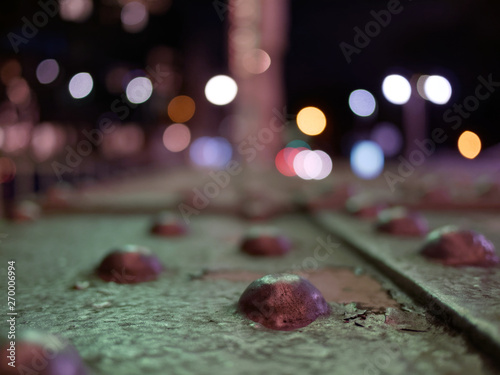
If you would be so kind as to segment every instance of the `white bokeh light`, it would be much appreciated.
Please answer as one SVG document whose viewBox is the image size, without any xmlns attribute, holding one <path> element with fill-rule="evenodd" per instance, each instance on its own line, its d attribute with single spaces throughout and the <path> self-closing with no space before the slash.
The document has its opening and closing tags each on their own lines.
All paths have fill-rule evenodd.
<svg viewBox="0 0 500 375">
<path fill-rule="evenodd" d="M 125 31 L 132 33 L 136 33 L 141 31 L 147 26 L 149 19 L 149 14 L 147 9 L 145 5 L 137 1 L 133 1 L 126 4 L 122 9 L 120 18 L 121 16 L 122 25 Z"/>
<path fill-rule="evenodd" d="M 224 105 L 228 104 L 233 101 L 237 94 L 238 90 L 237 84 L 231 77 L 223 75 L 219 75 L 211 78 L 207 83 L 205 87 L 205 93 L 207 100 L 213 104 L 218 105 Z"/>
<path fill-rule="evenodd" d="M 309 180 L 313 178 L 309 175 L 309 174 L 306 168 L 305 162 L 307 155 L 313 151 L 310 150 L 303 150 L 296 154 L 294 158 L 293 159 L 293 169 L 297 175 L 301 178 L 305 180 Z"/>
<path fill-rule="evenodd" d="M 438 105 L 446 104 L 450 100 L 452 92 L 452 88 L 450 82 L 445 78 L 441 76 L 435 75 L 427 77 L 424 83 L 423 87 L 426 98 L 427 99 L 435 104 L 440 104 Z"/>
<path fill-rule="evenodd" d="M 349 106 L 353 112 L 357 115 L 362 117 L 366 117 L 371 115 L 375 112 L 376 106 L 376 102 L 374 96 L 368 91 L 363 89 L 359 89 L 352 92 L 349 97 Z"/>
<path fill-rule="evenodd" d="M 69 91 L 72 97 L 76 99 L 80 99 L 85 97 L 89 95 L 93 88 L 93 81 L 92 76 L 86 72 L 82 72 L 77 74 L 72 77 L 69 83 Z"/>
<path fill-rule="evenodd" d="M 424 86 L 425 82 L 429 77 L 429 75 L 422 75 L 418 78 L 416 86 L 418 94 L 423 98 L 423 99 L 428 100 L 428 98 L 425 93 Z"/>
<path fill-rule="evenodd" d="M 36 72 L 36 76 L 40 83 L 45 84 L 49 84 L 53 82 L 58 76 L 60 70 L 59 65 L 56 60 L 52 59 L 48 59 L 41 61 L 37 67 Z"/>
<path fill-rule="evenodd" d="M 408 80 L 404 76 L 393 74 L 395 75 L 390 75 L 385 78 L 382 85 L 382 90 L 385 97 L 388 101 L 394 104 L 401 105 L 406 103 L 410 99 L 411 93 L 411 86 Z"/>
<path fill-rule="evenodd" d="M 294 152 L 290 154 L 288 163 L 295 174 L 302 179 L 307 180 L 321 180 L 329 176 L 332 170 L 332 161 L 329 155 L 320 150 L 311 150 L 305 149 L 298 152 Z"/>
<path fill-rule="evenodd" d="M 332 170 L 332 160 L 329 155 L 325 152 L 320 150 L 315 150 L 315 154 L 319 156 L 322 162 L 322 167 L 321 172 L 314 178 L 317 180 L 321 180 L 329 176 Z"/>
<path fill-rule="evenodd" d="M 351 151 L 350 160 L 352 171 L 359 177 L 363 179 L 372 179 L 378 176 L 382 172 L 384 165 L 384 154 L 382 148 L 376 143 L 372 141 L 362 141 L 357 143 L 356 143 Z"/>
<path fill-rule="evenodd" d="M 152 82 L 148 78 L 144 77 L 136 77 L 129 82 L 126 88 L 126 95 L 128 100 L 132 103 L 136 104 L 140 104 L 145 102 L 151 97 L 153 89 Z"/>
<path fill-rule="evenodd" d="M 315 151 L 311 151 L 306 154 L 304 160 L 304 168 L 306 172 L 311 179 L 316 179 L 318 175 L 319 176 L 322 171 L 323 166 L 322 159 Z"/>
</svg>

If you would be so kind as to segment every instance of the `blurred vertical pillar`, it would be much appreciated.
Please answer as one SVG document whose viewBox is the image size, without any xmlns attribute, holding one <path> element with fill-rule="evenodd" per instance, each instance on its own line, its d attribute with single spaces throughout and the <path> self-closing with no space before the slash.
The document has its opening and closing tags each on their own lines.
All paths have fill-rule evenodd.
<svg viewBox="0 0 500 375">
<path fill-rule="evenodd" d="M 403 124 L 405 135 L 405 156 L 408 157 L 411 152 L 416 148 L 415 140 L 422 141 L 427 137 L 427 123 L 426 104 L 424 99 L 419 94 L 417 88 L 418 75 L 413 75 L 410 80 L 411 90 L 412 90 L 410 98 L 403 106 Z"/>
<path fill-rule="evenodd" d="M 283 62 L 288 32 L 288 0 L 229 0 L 229 21 L 228 40 L 229 68 L 232 75 L 237 81 L 239 90 L 235 102 L 234 107 L 241 126 L 235 126 L 232 137 L 240 151 L 245 147 L 251 147 L 255 148 L 255 153 L 245 153 L 242 157 L 249 165 L 258 169 L 268 168 L 274 165 L 274 159 L 283 142 L 284 131 L 285 101 L 283 89 Z M 269 60 L 260 50 L 265 51 L 270 58 L 270 66 L 260 74 L 259 70 L 264 70 Z M 248 144 L 243 145 L 246 140 Z"/>
</svg>

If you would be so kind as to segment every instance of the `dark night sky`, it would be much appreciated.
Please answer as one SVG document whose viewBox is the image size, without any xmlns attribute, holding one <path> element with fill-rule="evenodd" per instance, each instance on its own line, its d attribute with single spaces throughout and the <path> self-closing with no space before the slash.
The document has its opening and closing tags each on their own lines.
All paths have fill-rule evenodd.
<svg viewBox="0 0 500 375">
<path fill-rule="evenodd" d="M 334 142 L 338 145 L 342 136 L 352 128 L 354 121 L 347 104 L 347 98 L 352 89 L 365 88 L 375 94 L 379 104 L 378 120 L 399 121 L 401 108 L 386 102 L 381 93 L 381 82 L 386 74 L 401 73 L 408 77 L 415 73 L 442 74 L 452 82 L 454 91 L 450 103 L 443 106 L 428 104 L 431 126 L 443 126 L 442 113 L 455 102 L 461 103 L 466 96 L 474 93 L 479 74 L 485 77 L 491 74 L 500 81 L 500 3 L 496 1 L 475 0 L 441 1 L 419 0 L 401 0 L 402 12 L 393 15 L 388 25 L 381 30 L 359 54 L 352 54 L 352 63 L 347 63 L 339 46 L 342 41 L 353 45 L 354 27 L 364 28 L 373 17 L 369 12 L 387 9 L 388 1 L 364 1 L 292 0 L 290 13 L 291 27 L 285 70 L 286 93 L 290 112 L 296 113 L 303 105 L 318 105 L 337 126 Z M 108 107 L 114 96 L 106 92 L 103 85 L 96 89 L 92 97 L 78 103 L 70 100 L 63 82 L 74 73 L 84 70 L 93 73 L 98 80 L 104 80 L 104 71 L 114 64 L 126 62 L 132 67 L 144 66 L 144 57 L 150 48 L 161 43 L 170 46 L 179 53 L 179 69 L 183 67 L 182 58 L 188 48 L 201 41 L 209 46 L 206 57 L 207 66 L 219 66 L 222 73 L 226 68 L 224 33 L 227 25 L 220 20 L 211 0 L 175 0 L 168 12 L 160 16 L 152 16 L 147 30 L 133 35 L 123 32 L 118 19 L 102 1 L 94 1 L 94 12 L 91 18 L 83 24 L 67 23 L 55 17 L 26 45 L 21 46 L 20 59 L 28 80 L 34 83 L 42 110 L 42 119 L 92 121 Z M 500 94 L 494 93 L 463 123 L 482 137 L 485 147 L 500 142 L 500 113 L 496 110 L 500 105 Z M 14 55 L 6 37 L 8 32 L 19 32 L 23 16 L 31 16 L 40 9 L 35 1 L 20 0 L 4 4 L 0 18 L 3 38 L 0 47 L 0 62 Z M 38 62 L 49 57 L 58 59 L 64 69 L 65 78 L 59 78 L 50 88 L 37 85 L 33 72 Z M 5 95 L 1 89 L 0 100 Z M 369 128 L 375 122 L 367 122 Z"/>
</svg>

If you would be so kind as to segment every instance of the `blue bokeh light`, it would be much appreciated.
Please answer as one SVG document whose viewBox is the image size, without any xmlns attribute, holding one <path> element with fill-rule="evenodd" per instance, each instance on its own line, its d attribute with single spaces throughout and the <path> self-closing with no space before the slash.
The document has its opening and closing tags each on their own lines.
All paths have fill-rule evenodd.
<svg viewBox="0 0 500 375">
<path fill-rule="evenodd" d="M 190 146 L 190 157 L 193 163 L 201 167 L 207 167 L 220 169 L 225 167 L 231 159 L 233 151 L 230 143 L 224 137 L 205 137 L 207 136 L 196 139 Z"/>
<path fill-rule="evenodd" d="M 372 141 L 361 141 L 354 145 L 351 151 L 350 160 L 352 171 L 359 177 L 363 179 L 373 179 L 380 175 L 384 166 L 384 154 L 382 148 L 376 143 Z"/>
</svg>

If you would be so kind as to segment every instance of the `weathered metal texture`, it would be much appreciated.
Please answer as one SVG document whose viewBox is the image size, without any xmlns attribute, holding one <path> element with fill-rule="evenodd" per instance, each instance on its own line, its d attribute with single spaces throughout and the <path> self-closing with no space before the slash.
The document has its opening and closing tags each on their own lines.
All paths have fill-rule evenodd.
<svg viewBox="0 0 500 375">
<path fill-rule="evenodd" d="M 149 234 L 151 215 L 78 214 L 47 216 L 36 222 L 20 225 L 0 222 L 0 232 L 9 235 L 2 239 L 0 258 L 0 279 L 5 279 L 7 259 L 15 259 L 17 267 L 17 329 L 32 328 L 61 335 L 72 342 L 95 375 L 148 373 L 152 375 L 175 374 L 315 374 L 324 373 L 347 374 L 495 374 L 481 353 L 470 348 L 464 338 L 436 322 L 393 283 L 364 260 L 349 246 L 339 243 L 339 239 L 321 230 L 306 215 L 288 215 L 269 222 L 293 240 L 293 248 L 287 256 L 275 258 L 247 256 L 238 249 L 240 240 L 252 224 L 227 215 L 193 215 L 190 235 L 177 238 L 164 238 Z M 309 279 L 323 294 L 331 309 L 330 317 L 322 317 L 302 329 L 286 332 L 266 329 L 237 313 L 235 304 L 251 281 L 266 274 L 290 271 L 309 271 Z M 167 270 L 155 281 L 138 284 L 107 283 L 95 277 L 94 272 L 100 261 L 111 249 L 127 243 L 134 243 L 148 247 L 157 255 Z M 440 279 L 439 272 L 449 273 L 446 269 L 420 261 L 425 273 Z M 409 246 L 401 248 L 401 257 L 417 261 L 418 257 Z M 346 222 L 342 216 L 337 218 L 344 223 L 337 228 L 347 233 Z M 476 283 L 487 283 L 478 269 Z M 6 325 L 0 325 L 0 337 L 5 338 Z M 352 221 L 353 235 L 360 224 Z M 1 293 L 6 293 L 6 283 L 1 283 Z M 444 293 L 453 286 L 441 285 Z M 457 278 L 462 271 L 451 269 Z"/>
<path fill-rule="evenodd" d="M 468 335 L 473 342 L 484 352 L 490 354 L 497 362 L 500 351 L 500 268 L 464 267 L 453 267 L 440 264 L 427 259 L 420 254 L 426 238 L 415 239 L 399 237 L 376 232 L 373 222 L 360 220 L 344 214 L 323 211 L 314 215 L 318 223 L 356 248 L 366 259 L 374 264 L 387 276 L 411 295 L 419 300 L 429 312 L 451 324 Z M 464 218 L 446 213 L 427 212 L 426 216 L 433 229 L 452 224 L 481 232 L 499 247 L 500 237 L 498 230 L 500 223 L 498 215 L 482 213 L 469 213 Z"/>
</svg>

